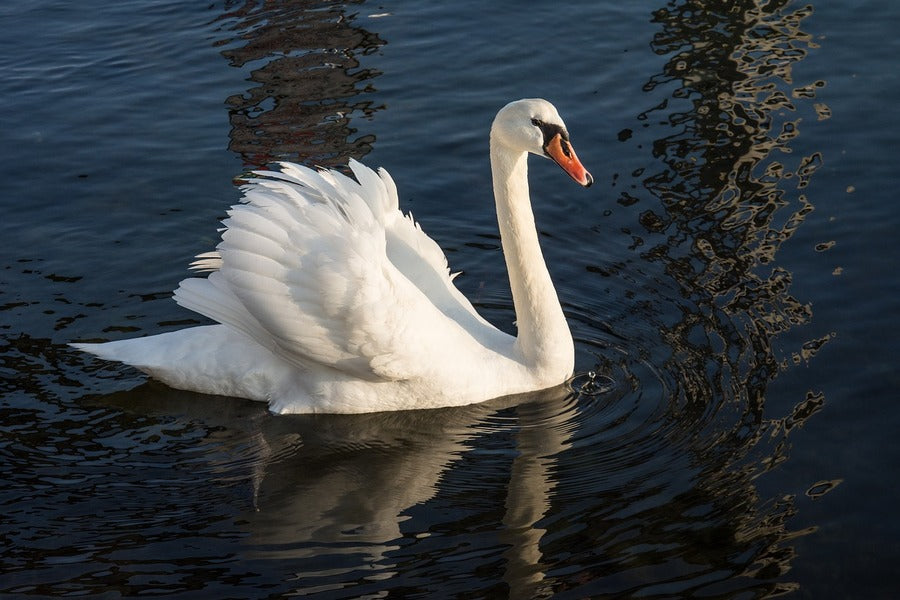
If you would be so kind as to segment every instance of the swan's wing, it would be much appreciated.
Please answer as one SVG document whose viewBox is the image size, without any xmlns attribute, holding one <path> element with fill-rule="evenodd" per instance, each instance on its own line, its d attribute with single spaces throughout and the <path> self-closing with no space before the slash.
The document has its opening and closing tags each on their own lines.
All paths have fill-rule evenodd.
<svg viewBox="0 0 900 600">
<path fill-rule="evenodd" d="M 396 190 L 388 175 L 381 176 L 355 162 L 350 164 L 359 183 L 334 171 L 315 171 L 285 162 L 281 172 L 259 173 L 269 178 L 254 180 L 244 188 L 244 203 L 231 208 L 217 253 L 201 255 L 195 266 L 213 271 L 207 279 L 186 279 L 174 293 L 179 304 L 241 331 L 289 362 L 302 367 L 316 362 L 370 380 L 411 378 L 420 375 L 431 343 L 448 343 L 463 330 L 430 297 L 431 289 L 453 288 L 442 251 L 397 210 Z M 388 238 L 392 247 L 413 247 L 417 255 L 402 264 L 410 272 L 430 273 L 431 279 L 423 292 L 388 256 Z"/>
<path fill-rule="evenodd" d="M 390 199 L 390 213 L 393 218 L 386 219 L 386 250 L 389 259 L 403 275 L 428 297 L 437 309 L 469 330 L 474 327 L 494 328 L 479 315 L 467 298 L 451 283 L 458 274 L 451 274 L 446 256 L 438 244 L 424 232 L 411 213 L 405 216 L 398 209 L 398 196 L 396 186 L 386 169 L 379 169 L 378 174 L 382 180 Z M 357 165 L 371 174 L 372 172 L 358 163 L 350 163 L 359 181 L 364 181 L 363 173 L 357 171 Z"/>
</svg>

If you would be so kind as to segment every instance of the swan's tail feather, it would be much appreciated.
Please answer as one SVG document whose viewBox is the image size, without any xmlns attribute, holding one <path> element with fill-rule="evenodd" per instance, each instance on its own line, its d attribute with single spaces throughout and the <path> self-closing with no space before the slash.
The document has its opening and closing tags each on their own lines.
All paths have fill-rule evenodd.
<svg viewBox="0 0 900 600">
<path fill-rule="evenodd" d="M 146 338 L 132 338 L 128 339 L 99 343 L 70 343 L 69 346 L 108 361 L 122 362 L 142 370 L 147 369 L 147 358 L 145 350 Z"/>
<path fill-rule="evenodd" d="M 242 397 L 262 401 L 268 400 L 293 383 L 296 368 L 276 359 L 272 354 L 242 334 L 221 325 L 208 325 L 188 328 L 150 336 L 99 343 L 73 343 L 69 346 L 103 359 L 127 364 L 175 388 L 203 393 Z M 293 392 L 289 397 L 294 401 L 305 400 Z M 301 390 L 291 387 L 296 392 Z"/>
</svg>

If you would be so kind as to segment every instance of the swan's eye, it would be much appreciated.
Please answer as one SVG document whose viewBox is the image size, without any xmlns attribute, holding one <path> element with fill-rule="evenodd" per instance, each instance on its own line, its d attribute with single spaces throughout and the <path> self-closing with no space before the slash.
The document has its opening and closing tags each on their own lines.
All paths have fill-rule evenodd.
<svg viewBox="0 0 900 600">
<path fill-rule="evenodd" d="M 531 121 L 534 126 L 538 127 L 542 127 L 543 123 L 542 121 L 536 118 L 532 118 L 532 120 Z"/>
</svg>

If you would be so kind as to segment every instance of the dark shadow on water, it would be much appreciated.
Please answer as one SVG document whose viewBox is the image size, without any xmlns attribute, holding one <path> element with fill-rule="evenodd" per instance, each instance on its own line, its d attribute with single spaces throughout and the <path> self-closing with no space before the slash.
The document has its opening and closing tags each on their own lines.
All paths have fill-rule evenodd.
<svg viewBox="0 0 900 600">
<path fill-rule="evenodd" d="M 793 497 L 761 498 L 754 482 L 787 459 L 794 414 L 805 420 L 822 408 L 824 397 L 812 392 L 797 400 L 791 415 L 780 416 L 766 405 L 768 386 L 791 363 L 778 359 L 774 342 L 780 334 L 811 321 L 811 306 L 790 294 L 791 272 L 778 264 L 776 253 L 801 225 L 814 206 L 804 192 L 823 159 L 821 153 L 792 157 L 790 144 L 801 132 L 801 121 L 822 117 L 821 105 L 809 106 L 822 81 L 794 84 L 791 68 L 817 46 L 800 27 L 813 9 L 790 2 L 703 2 L 685 0 L 669 2 L 652 16 L 659 29 L 650 47 L 668 61 L 644 86 L 650 108 L 636 115 L 636 128 L 623 130 L 618 140 L 652 150 L 652 161 L 631 173 L 636 186 L 620 195 L 619 204 L 632 212 L 640 227 L 628 231 L 640 261 L 595 270 L 605 278 L 640 269 L 655 285 L 638 288 L 636 307 L 610 328 L 626 328 L 634 318 L 658 324 L 659 344 L 648 344 L 652 332 L 634 346 L 612 339 L 608 346 L 655 367 L 638 381 L 661 388 L 668 404 L 659 410 L 679 424 L 661 428 L 670 455 L 684 450 L 686 463 L 671 464 L 694 482 L 659 510 L 641 514 L 641 541 L 659 549 L 634 562 L 633 589 L 616 588 L 632 559 L 616 563 L 617 576 L 611 578 L 602 561 L 592 571 L 598 578 L 585 589 L 580 582 L 572 587 L 595 594 L 635 594 L 642 580 L 659 581 L 640 596 L 730 597 L 742 590 L 754 597 L 778 595 L 799 589 L 787 574 L 794 554 L 791 540 L 812 530 L 791 531 L 787 523 L 795 511 Z M 814 358 L 815 350 L 794 353 L 794 364 Z M 671 485 L 661 470 L 652 475 L 659 485 Z"/>
<path fill-rule="evenodd" d="M 361 65 L 360 57 L 378 50 L 385 42 L 376 34 L 354 24 L 358 2 L 325 3 L 308 1 L 257 2 L 240 0 L 226 3 L 226 12 L 216 19 L 217 32 L 225 36 L 215 44 L 223 47 L 222 54 L 234 68 L 249 69 L 250 88 L 244 93 L 231 96 L 226 100 L 231 128 L 229 149 L 240 154 L 247 166 L 264 166 L 276 160 L 289 160 L 303 164 L 326 166 L 346 165 L 348 157 L 360 158 L 371 150 L 374 136 L 366 135 L 353 138 L 357 130 L 349 125 L 352 119 L 370 118 L 378 108 L 369 94 L 374 91 L 372 82 L 380 73 Z"/>
</svg>

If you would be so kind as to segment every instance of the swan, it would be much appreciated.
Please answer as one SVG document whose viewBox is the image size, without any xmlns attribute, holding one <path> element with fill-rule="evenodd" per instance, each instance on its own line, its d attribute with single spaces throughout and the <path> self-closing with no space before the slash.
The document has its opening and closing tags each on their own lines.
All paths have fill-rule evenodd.
<svg viewBox="0 0 900 600">
<path fill-rule="evenodd" d="M 373 171 L 352 159 L 349 166 L 356 180 L 333 170 L 315 170 L 290 163 L 279 163 L 280 171 L 259 171 L 243 188 L 241 203 L 230 208 L 217 250 L 198 255 L 191 268 L 210 274 L 181 281 L 173 296 L 178 304 L 217 322 L 150 336 L 102 343 L 73 343 L 74 347 L 103 359 L 125 363 L 174 388 L 268 402 L 273 413 L 357 413 L 457 406 L 553 387 L 565 382 L 574 372 L 574 343 L 541 251 L 529 196 L 527 169 L 527 153 L 550 158 L 584 188 L 594 182 L 572 149 L 567 130 L 555 107 L 544 99 L 523 99 L 509 103 L 498 112 L 490 130 L 490 159 L 498 223 L 515 308 L 518 336 L 506 334 L 485 321 L 455 286 L 444 253 L 411 217 L 400 213 L 396 186 L 386 170 Z"/>
</svg>

